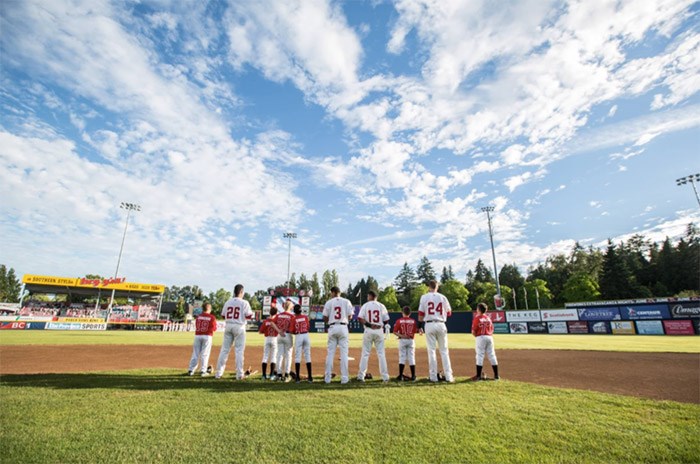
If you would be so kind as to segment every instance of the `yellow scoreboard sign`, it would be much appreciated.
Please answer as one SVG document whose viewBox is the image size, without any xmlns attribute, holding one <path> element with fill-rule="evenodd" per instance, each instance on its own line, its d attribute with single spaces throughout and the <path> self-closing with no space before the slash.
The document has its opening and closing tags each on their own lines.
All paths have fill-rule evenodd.
<svg viewBox="0 0 700 464">
<path fill-rule="evenodd" d="M 159 293 L 163 293 L 166 288 L 162 285 L 126 282 L 124 278 L 89 279 L 85 278 L 70 278 L 62 277 L 25 274 L 21 281 L 26 284 L 43 285 L 66 287 L 95 288 L 138 292 Z"/>
</svg>

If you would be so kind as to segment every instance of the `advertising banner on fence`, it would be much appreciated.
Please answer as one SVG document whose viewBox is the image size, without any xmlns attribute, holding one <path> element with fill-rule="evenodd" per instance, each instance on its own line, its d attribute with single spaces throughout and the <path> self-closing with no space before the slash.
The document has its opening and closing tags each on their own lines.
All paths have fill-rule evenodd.
<svg viewBox="0 0 700 464">
<path fill-rule="evenodd" d="M 22 330 L 26 329 L 27 322 L 23 321 L 14 321 L 12 322 L 0 322 L 0 330 Z"/>
<path fill-rule="evenodd" d="M 510 333 L 515 334 L 527 334 L 528 332 L 528 328 L 527 323 L 509 323 Z"/>
<path fill-rule="evenodd" d="M 643 335 L 664 335 L 663 327 L 661 321 L 635 321 L 636 326 L 638 334 Z"/>
<path fill-rule="evenodd" d="M 694 326 L 695 332 L 696 334 L 700 335 L 700 319 L 695 319 L 692 321 Z"/>
<path fill-rule="evenodd" d="M 552 310 L 541 310 L 541 320 L 545 322 L 554 321 L 575 321 L 579 320 L 578 313 L 577 309 L 556 309 Z"/>
<path fill-rule="evenodd" d="M 547 324 L 548 332 L 551 334 L 567 334 L 568 332 L 567 327 L 567 323 L 565 322 L 548 322 Z"/>
<path fill-rule="evenodd" d="M 508 322 L 540 322 L 540 311 L 536 310 L 531 311 L 506 311 L 506 318 Z"/>
<path fill-rule="evenodd" d="M 663 324 L 666 335 L 693 335 L 695 334 L 691 320 L 664 320 Z"/>
<path fill-rule="evenodd" d="M 611 332 L 610 323 L 607 321 L 591 321 L 587 324 L 589 324 L 589 333 L 596 334 L 610 334 Z"/>
<path fill-rule="evenodd" d="M 494 328 L 494 333 L 497 334 L 506 334 L 510 333 L 509 329 L 509 325 L 506 323 L 495 323 L 493 324 Z"/>
<path fill-rule="evenodd" d="M 547 332 L 547 324 L 543 322 L 531 322 L 529 323 L 528 324 L 528 331 L 529 333 L 538 334 L 546 334 Z"/>
<path fill-rule="evenodd" d="M 50 322 L 46 324 L 46 330 L 83 330 L 102 331 L 106 330 L 107 324 L 103 322 L 101 323 L 88 323 L 66 322 Z"/>
<path fill-rule="evenodd" d="M 601 321 L 620 320 L 621 317 L 619 309 L 616 305 L 615 307 L 604 307 L 586 308 L 578 309 L 579 319 L 582 321 Z"/>
<path fill-rule="evenodd" d="M 669 304 L 670 313 L 673 318 L 682 318 L 686 319 L 691 318 L 700 318 L 700 301 L 694 301 L 690 302 L 681 302 Z"/>
<path fill-rule="evenodd" d="M 486 314 L 491 320 L 494 323 L 504 323 L 506 322 L 506 318 L 505 313 L 504 311 L 488 311 Z"/>
<path fill-rule="evenodd" d="M 621 306 L 619 307 L 622 318 L 630 320 L 642 320 L 647 319 L 651 320 L 662 319 L 667 319 L 671 317 L 668 309 L 668 305 L 664 304 L 657 304 L 659 305 L 629 306 Z"/>
<path fill-rule="evenodd" d="M 611 324 L 612 333 L 617 335 L 628 334 L 632 335 L 636 334 L 633 321 L 612 321 Z"/>
<path fill-rule="evenodd" d="M 588 334 L 589 332 L 588 323 L 584 321 L 567 321 L 568 331 L 571 334 Z"/>
</svg>

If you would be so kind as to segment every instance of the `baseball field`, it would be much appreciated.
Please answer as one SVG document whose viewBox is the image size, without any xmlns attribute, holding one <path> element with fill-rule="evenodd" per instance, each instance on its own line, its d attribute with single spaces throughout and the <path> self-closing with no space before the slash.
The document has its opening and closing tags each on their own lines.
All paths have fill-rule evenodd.
<svg viewBox="0 0 700 464">
<path fill-rule="evenodd" d="M 696 337 L 507 335 L 495 336 L 502 377 L 501 382 L 469 382 L 474 369 L 473 337 L 465 334 L 450 334 L 451 357 L 457 380 L 454 384 L 431 384 L 424 380 L 383 384 L 379 381 L 323 384 L 321 378 L 325 356 L 325 335 L 312 336 L 315 384 L 263 382 L 257 374 L 242 382 L 232 381 L 233 353 L 223 380 L 184 376 L 191 349 L 192 333 L 15 331 L 0 333 L 0 457 L 3 462 L 336 462 L 490 462 L 698 462 L 700 458 L 700 340 Z M 245 363 L 259 370 L 262 337 L 249 333 Z M 417 369 L 419 377 L 427 376 L 427 363 L 423 338 L 417 338 Z M 355 375 L 359 358 L 360 335 L 352 335 L 350 371 Z M 391 374 L 397 375 L 396 340 L 389 340 L 387 355 Z M 216 335 L 210 364 L 214 364 L 221 345 L 221 335 Z M 370 372 L 378 376 L 376 355 L 370 358 Z"/>
</svg>

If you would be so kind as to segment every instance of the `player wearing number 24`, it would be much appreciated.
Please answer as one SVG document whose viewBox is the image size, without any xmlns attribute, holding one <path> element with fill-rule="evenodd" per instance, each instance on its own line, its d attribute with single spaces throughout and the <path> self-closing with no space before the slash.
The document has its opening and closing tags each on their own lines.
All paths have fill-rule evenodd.
<svg viewBox="0 0 700 464">
<path fill-rule="evenodd" d="M 216 375 L 217 380 L 223 376 L 232 344 L 235 346 L 236 378 L 238 380 L 245 378 L 244 371 L 244 355 L 246 336 L 246 329 L 247 321 L 254 317 L 250 304 L 243 298 L 244 292 L 244 288 L 242 284 L 237 284 L 234 288 L 234 297 L 226 302 L 223 307 L 222 314 L 225 320 L 225 325 L 224 338 L 217 364 Z"/>
<path fill-rule="evenodd" d="M 419 307 L 419 322 L 425 326 L 425 333 L 428 353 L 429 367 L 429 380 L 432 382 L 438 382 L 438 377 L 437 360 L 435 350 L 439 349 L 446 382 L 454 382 L 449 354 L 447 328 L 445 324 L 447 317 L 451 316 L 451 307 L 448 299 L 437 291 L 439 286 L 436 280 L 429 281 L 429 292 L 421 296 Z"/>
</svg>

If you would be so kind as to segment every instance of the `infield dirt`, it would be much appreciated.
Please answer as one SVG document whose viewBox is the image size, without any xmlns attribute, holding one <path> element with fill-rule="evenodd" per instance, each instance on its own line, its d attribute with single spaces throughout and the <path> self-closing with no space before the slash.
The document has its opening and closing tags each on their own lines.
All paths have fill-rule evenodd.
<svg viewBox="0 0 700 464">
<path fill-rule="evenodd" d="M 584 351 L 518 350 L 498 350 L 497 354 L 502 378 L 557 387 L 582 389 L 663 400 L 700 404 L 700 355 L 681 353 L 644 353 Z M 186 346 L 120 345 L 41 345 L 37 346 L 0 346 L 0 374 L 66 373 L 71 372 L 109 371 L 146 368 L 180 368 L 185 372 L 191 353 L 191 348 Z M 453 350 L 449 354 L 455 376 L 466 377 L 474 374 L 474 350 Z M 312 350 L 314 376 L 321 378 L 323 372 L 326 352 L 325 348 L 317 347 Z M 262 347 L 247 347 L 245 364 L 259 370 L 262 353 Z M 427 377 L 427 354 L 425 349 L 416 349 L 417 376 Z M 392 378 L 398 374 L 398 352 L 390 348 L 387 352 L 387 360 Z M 360 356 L 360 349 L 350 349 L 350 355 L 356 359 L 350 362 L 350 376 L 356 375 Z M 376 376 L 378 372 L 376 353 L 370 356 L 369 371 Z M 226 379 L 230 379 L 234 362 L 233 351 L 229 358 Z M 213 347 L 210 364 L 215 364 L 220 347 Z M 492 373 L 487 362 L 484 370 L 490 377 Z M 333 367 L 338 372 L 338 360 Z"/>
</svg>

